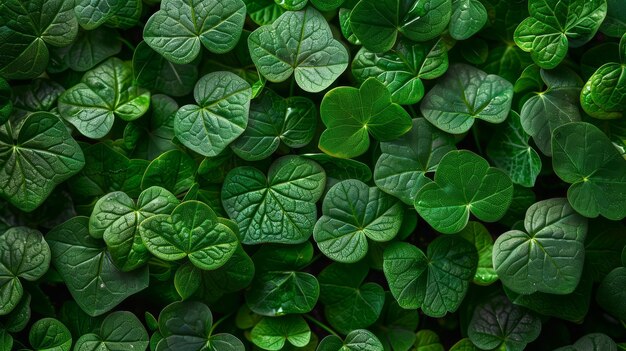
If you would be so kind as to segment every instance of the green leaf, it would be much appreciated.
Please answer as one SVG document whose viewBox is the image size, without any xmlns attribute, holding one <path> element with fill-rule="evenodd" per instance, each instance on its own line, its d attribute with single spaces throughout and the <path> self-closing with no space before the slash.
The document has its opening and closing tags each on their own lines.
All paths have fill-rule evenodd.
<svg viewBox="0 0 626 351">
<path fill-rule="evenodd" d="M 385 300 L 385 292 L 379 284 L 373 283 L 363 283 L 369 271 L 368 267 L 363 264 L 349 265 L 338 263 L 333 263 L 320 272 L 319 276 L 320 290 L 320 300 L 324 306 L 324 311 L 326 318 L 332 327 L 340 333 L 345 334 L 353 330 L 367 327 L 373 324 L 381 314 Z"/>
<path fill-rule="evenodd" d="M 13 339 L 11 335 L 5 330 L 4 329 L 0 329 L 0 350 L 4 351 L 8 351 L 12 350 L 13 346 Z"/>
<path fill-rule="evenodd" d="M 201 271 L 201 283 L 198 295 L 202 296 L 231 293 L 239 291 L 249 286 L 252 281 L 255 274 L 255 266 L 252 260 L 246 253 L 243 248 L 239 245 L 230 259 L 222 266 L 216 270 L 208 271 Z M 192 281 L 190 284 L 194 284 Z"/>
<path fill-rule="evenodd" d="M 221 195 L 223 205 L 230 218 L 239 225 L 241 242 L 245 244 L 274 243 L 288 243 L 292 244 L 304 242 L 311 236 L 317 216 L 317 212 L 315 204 L 321 197 L 326 180 L 325 172 L 317 163 L 297 156 L 286 156 L 278 159 L 269 168 L 267 177 L 258 169 L 248 166 L 236 168 L 229 173 L 224 181 Z"/>
<path fill-rule="evenodd" d="M 309 240 L 300 244 L 287 245 L 271 244 L 263 245 L 253 256 L 256 267 L 261 270 L 266 271 L 271 271 L 293 269 L 299 270 L 307 266 L 312 261 L 314 251 L 313 246 Z"/>
<path fill-rule="evenodd" d="M 124 7 L 125 2 L 121 0 L 110 0 L 106 1 L 102 0 L 76 0 L 74 11 L 79 24 L 85 29 L 92 30 L 100 26 L 105 23 Z"/>
<path fill-rule="evenodd" d="M 322 15 L 312 7 L 308 7 L 304 10 L 295 12 L 290 11 L 283 14 L 271 24 L 264 25 L 253 32 L 248 39 L 251 57 L 260 73 L 271 82 L 281 82 L 286 80 L 293 74 L 299 87 L 308 92 L 319 92 L 331 85 L 348 66 L 349 59 L 347 51 L 339 41 L 333 39 L 330 28 Z"/>
<path fill-rule="evenodd" d="M 457 40 L 465 40 L 469 38 L 480 31 L 487 22 L 488 16 L 485 6 L 479 0 L 452 0 L 452 11 L 450 21 L 449 33 L 451 37 Z"/>
<path fill-rule="evenodd" d="M 142 221 L 139 227 L 139 233 L 149 251 L 158 258 L 168 261 L 179 260 L 186 257 L 198 268 L 208 270 L 219 268 L 227 262 L 236 250 L 238 243 L 237 236 L 228 226 L 219 221 L 213 210 L 207 205 L 198 201 L 186 201 L 177 206 L 170 214 L 157 214 Z"/>
<path fill-rule="evenodd" d="M 290 11 L 297 11 L 302 9 L 307 5 L 308 1 L 309 0 L 274 0 L 276 4 L 277 4 L 283 8 Z"/>
<path fill-rule="evenodd" d="M 291 148 L 301 148 L 310 143 L 313 138 L 317 123 L 317 107 L 310 99 L 302 97 L 292 97 L 284 99 L 269 89 L 264 89 L 260 96 L 253 100 L 250 105 L 250 112 L 247 127 L 240 137 L 230 145 L 234 152 L 244 160 L 253 161 L 265 159 L 272 155 L 279 147 L 281 143 Z"/>
<path fill-rule="evenodd" d="M 3 124 L 7 122 L 11 113 L 13 109 L 12 94 L 11 86 L 9 85 L 7 81 L 0 77 L 0 124 Z"/>
<path fill-rule="evenodd" d="M 626 237 L 622 233 L 626 232 L 626 227 L 620 223 L 601 218 L 589 220 L 589 227 L 585 243 L 585 268 L 590 270 L 594 282 L 601 282 L 604 277 L 611 271 L 616 268 L 622 266 L 623 262 L 626 262 L 626 252 L 622 251 L 626 244 Z"/>
<path fill-rule="evenodd" d="M 65 46 L 71 44 L 76 37 L 78 30 L 78 24 L 73 12 L 74 3 L 70 1 L 56 0 L 8 0 L 0 2 L 0 53 L 0 76 L 9 79 L 32 79 L 43 73 L 48 63 L 49 57 L 48 45 L 55 46 Z"/>
<path fill-rule="evenodd" d="M 116 268 L 106 248 L 105 243 L 90 236 L 88 229 L 89 225 L 89 217 L 75 217 L 52 229 L 47 235 L 46 239 L 52 252 L 52 262 L 64 281 L 77 304 L 90 316 L 100 315 L 112 309 L 128 297 L 148 287 L 148 272 L 147 267 L 129 272 L 122 272 Z"/>
<path fill-rule="evenodd" d="M 311 331 L 308 325 L 302 317 L 297 315 L 290 315 L 281 317 L 268 317 L 264 318 L 251 330 L 250 335 L 251 341 L 257 346 L 264 350 L 282 350 L 288 340 L 291 345 L 297 347 L 303 347 L 307 345 L 311 338 Z"/>
<path fill-rule="evenodd" d="M 22 121 L 16 125 L 10 122 L 0 126 L 0 195 L 22 211 L 30 212 L 40 206 L 52 192 L 56 186 L 80 171 L 85 164 L 85 158 L 80 148 L 68 132 L 62 121 L 54 115 L 46 112 L 32 113 Z"/>
<path fill-rule="evenodd" d="M 607 5 L 605 0 L 591 0 L 587 1 L 577 0 L 530 0 L 528 6 L 530 16 L 519 24 L 514 35 L 515 43 L 523 50 L 530 53 L 535 63 L 545 69 L 555 68 L 565 57 L 569 47 L 579 47 L 591 40 L 600 26 L 607 12 Z"/>
<path fill-rule="evenodd" d="M 521 308 L 514 305 L 504 296 L 498 296 L 476 307 L 468 327 L 468 335 L 473 344 L 483 350 L 491 350 L 503 346 L 508 351 L 520 351 L 524 350 L 527 344 L 533 341 L 539 336 L 541 329 L 541 322 L 539 318 Z"/>
<path fill-rule="evenodd" d="M 9 314 L 0 317 L 0 328 L 4 328 L 7 332 L 14 333 L 18 333 L 24 330 L 30 321 L 31 317 L 31 309 L 30 305 L 32 300 L 31 293 L 25 292 L 19 302 L 13 309 Z"/>
<path fill-rule="evenodd" d="M 440 342 L 439 336 L 434 332 L 430 330 L 421 330 L 416 333 L 415 350 L 418 351 L 444 351 L 444 347 Z"/>
<path fill-rule="evenodd" d="M 64 92 L 65 88 L 59 84 L 51 80 L 44 78 L 37 78 L 27 85 L 13 86 L 13 100 L 16 114 L 19 114 L 23 110 L 30 112 L 49 111 L 56 107 L 58 97 Z"/>
<path fill-rule="evenodd" d="M 260 26 L 271 24 L 284 13 L 287 11 L 284 8 L 278 5 L 275 1 L 271 0 L 242 0 L 246 5 L 247 14 L 252 20 L 252 21 Z"/>
<path fill-rule="evenodd" d="M 353 31 L 366 49 L 375 52 L 384 52 L 390 50 L 394 45 L 399 33 L 413 41 L 426 41 L 437 37 L 447 28 L 451 15 L 451 0 L 437 0 L 433 1 L 419 0 L 412 1 L 388 0 L 360 0 L 350 14 L 350 24 Z"/>
<path fill-rule="evenodd" d="M 129 62 L 124 62 L 117 58 L 111 58 L 84 74 L 81 82 L 64 92 L 59 99 L 59 112 L 62 117 L 77 128 L 80 133 L 89 138 L 96 139 L 106 136 L 112 128 L 116 116 L 126 121 L 131 121 L 140 117 L 147 111 L 150 103 L 150 93 L 133 85 L 132 68 Z"/>
<path fill-rule="evenodd" d="M 400 137 L 411 129 L 411 119 L 408 113 L 399 105 L 392 102 L 391 95 L 383 83 L 374 78 L 368 78 L 359 89 L 351 87 L 338 87 L 326 93 L 320 107 L 320 113 L 322 121 L 327 128 L 320 137 L 319 144 L 320 149 L 331 156 L 343 158 L 350 158 L 358 156 L 366 152 L 370 144 L 369 133 L 378 141 L 389 141 Z"/>
<path fill-rule="evenodd" d="M 461 134 L 469 130 L 474 123 L 475 119 L 481 119 L 491 123 L 502 123 L 509 113 L 513 95 L 513 85 L 497 75 L 489 75 L 479 69 L 463 64 L 455 64 L 450 67 L 445 77 L 427 93 L 420 106 L 421 111 L 427 120 L 445 132 L 456 134 Z"/>
<path fill-rule="evenodd" d="M 493 283 L 499 279 L 493 266 L 492 259 L 493 243 L 493 239 L 485 226 L 479 222 L 470 221 L 468 224 L 458 235 L 470 242 L 476 247 L 478 254 L 478 264 L 476 272 L 473 279 L 473 282 L 479 285 L 488 285 Z"/>
<path fill-rule="evenodd" d="M 141 182 L 141 188 L 145 190 L 153 186 L 159 186 L 164 188 L 176 195 L 189 190 L 195 182 L 195 176 L 198 167 L 193 159 L 187 154 L 177 149 L 165 152 L 151 162 L 146 169 Z"/>
<path fill-rule="evenodd" d="M 619 38 L 626 32 L 626 5 L 620 0 L 607 0 L 607 14 L 599 30 L 606 35 Z"/>
<path fill-rule="evenodd" d="M 611 271 L 602 281 L 597 291 L 596 300 L 600 306 L 606 311 L 619 319 L 624 320 L 626 319 L 626 292 L 623 287 L 626 282 L 626 267 L 618 267 Z"/>
<path fill-rule="evenodd" d="M 573 345 L 569 346 L 561 347 L 553 351 L 616 351 L 618 350 L 617 346 L 613 340 L 608 336 L 604 334 L 600 333 L 591 333 L 593 334 L 588 334 L 578 339 Z"/>
<path fill-rule="evenodd" d="M 379 351 L 383 349 L 383 346 L 376 336 L 371 332 L 365 329 L 358 329 L 349 332 L 343 342 L 339 337 L 331 335 L 323 339 L 317 347 L 316 351 Z"/>
<path fill-rule="evenodd" d="M 473 344 L 469 338 L 466 338 L 462 339 L 451 347 L 448 351 L 479 351 L 480 349 Z"/>
<path fill-rule="evenodd" d="M 135 50 L 132 61 L 133 69 L 133 75 L 137 85 L 155 92 L 167 94 L 174 96 L 182 96 L 186 95 L 192 91 L 195 83 L 198 79 L 198 68 L 192 64 L 178 64 L 170 62 L 154 50 L 145 42 L 141 42 Z"/>
<path fill-rule="evenodd" d="M 123 350 L 144 351 L 148 347 L 149 339 L 147 332 L 141 322 L 133 313 L 125 311 L 117 311 L 108 315 L 103 321 L 97 332 L 83 335 L 77 341 L 73 351 L 112 351 Z"/>
<path fill-rule="evenodd" d="M 71 334 L 77 337 L 90 333 L 96 332 L 100 327 L 105 316 L 93 317 L 89 316 L 82 310 L 78 304 L 73 301 L 67 301 L 62 305 L 58 316 L 60 321 L 70 330 Z"/>
<path fill-rule="evenodd" d="M 481 221 L 494 222 L 503 217 L 512 200 L 513 192 L 513 185 L 509 177 L 502 171 L 489 165 L 487 161 L 470 151 L 466 150 L 448 152 L 441 160 L 435 174 L 435 181 L 427 183 L 417 193 L 415 199 L 415 207 L 418 213 L 436 230 L 445 234 L 457 233 L 465 227 L 471 213 Z"/>
<path fill-rule="evenodd" d="M 556 68 L 558 69 L 548 71 L 543 69 L 540 71 L 543 82 L 547 85 L 547 89 L 529 98 L 524 104 L 520 112 L 520 119 L 522 126 L 526 133 L 530 135 L 542 153 L 547 156 L 552 156 L 551 141 L 554 130 L 558 127 L 566 123 L 580 120 L 580 115 L 578 105 L 578 96 L 582 82 L 574 72 L 567 68 L 563 67 Z"/>
<path fill-rule="evenodd" d="M 327 176 L 326 189 L 330 189 L 333 185 L 342 180 L 355 179 L 365 182 L 369 182 L 373 176 L 369 166 L 361 162 L 350 159 L 336 158 L 323 153 L 318 153 L 314 154 L 304 154 L 300 156 L 313 160 L 322 166 L 325 171 Z"/>
<path fill-rule="evenodd" d="M 542 167 L 542 163 L 539 155 L 529 144 L 530 135 L 525 132 L 522 126 L 519 115 L 515 112 L 511 111 L 503 129 L 499 128 L 491 138 L 486 151 L 488 156 L 493 162 L 496 167 L 504 171 L 511 179 L 513 183 L 528 187 L 533 187 Z"/>
<path fill-rule="evenodd" d="M 569 202 L 576 211 L 587 217 L 593 218 L 601 215 L 612 220 L 619 220 L 626 217 L 626 166 L 626 161 L 614 147 L 606 135 L 596 127 L 591 124 L 580 122 L 566 124 L 554 130 L 552 143 L 553 153 L 553 167 L 556 174 L 564 181 L 571 184 L 567 192 Z"/>
<path fill-rule="evenodd" d="M 364 82 L 367 78 L 374 77 L 383 83 L 391 93 L 392 101 L 399 104 L 414 104 L 420 101 L 424 94 L 424 85 L 421 79 L 435 79 L 444 74 L 448 68 L 448 61 L 447 48 L 442 38 L 432 42 L 424 43 L 414 43 L 407 40 L 399 40 L 392 49 L 383 53 L 376 53 L 363 48 L 356 54 L 351 66 L 352 73 L 359 82 Z"/>
<path fill-rule="evenodd" d="M 234 0 L 226 2 L 215 0 L 204 1 L 170 0 L 163 0 L 159 11 L 155 12 L 148 20 L 143 31 L 143 38 L 150 47 L 170 61 L 179 64 L 186 64 L 192 62 L 200 53 L 202 45 L 213 53 L 224 53 L 233 49 L 240 37 L 245 18 L 245 4 L 240 0 Z"/>
<path fill-rule="evenodd" d="M 320 291 L 319 283 L 315 277 L 308 273 L 293 271 L 269 271 L 257 273 L 249 290 L 247 290 L 245 296 L 248 307 L 253 311 L 258 314 L 266 316 L 279 316 L 289 314 L 296 314 L 307 313 L 311 311 L 315 305 L 318 299 Z"/>
<path fill-rule="evenodd" d="M 214 72 L 203 76 L 196 84 L 194 91 L 194 98 L 197 104 L 184 105 L 177 111 L 174 122 L 174 130 L 179 141 L 190 149 L 204 156 L 217 156 L 244 131 L 248 123 L 248 116 L 250 104 L 251 92 L 250 86 L 245 80 L 230 72 Z"/>
<path fill-rule="evenodd" d="M 416 339 L 416 335 L 415 331 L 418 326 L 420 317 L 415 309 L 408 310 L 401 307 L 390 293 L 386 293 L 385 303 L 379 321 L 374 325 L 373 329 L 376 335 L 383 345 L 384 350 L 403 351 L 409 351 L 414 344 Z"/>
<path fill-rule="evenodd" d="M 623 114 L 626 104 L 626 64 L 613 63 L 607 63 L 598 68 L 590 78 L 585 88 L 589 87 L 591 99 L 594 105 L 598 107 L 609 114 L 598 114 L 591 110 L 588 113 L 594 117 L 602 119 L 612 119 Z M 583 109 L 587 112 L 588 107 L 584 100 L 581 101 Z"/>
<path fill-rule="evenodd" d="M 182 302 L 175 302 L 165 307 L 159 315 L 159 329 L 163 338 L 156 347 L 156 351 L 245 351 L 243 343 L 231 334 L 212 334 L 213 318 L 210 309 L 203 303 L 192 301 L 184 301 Z"/>
<path fill-rule="evenodd" d="M 99 199 L 96 203 L 89 222 L 89 233 L 96 238 L 103 238 L 109 250 L 112 260 L 120 270 L 128 272 L 144 265 L 151 256 L 140 235 L 139 225 L 143 220 L 157 214 L 170 214 L 179 202 L 177 198 L 167 190 L 154 186 L 143 191 L 136 202 L 123 192 L 112 192 Z"/>
<path fill-rule="evenodd" d="M 44 318 L 35 322 L 31 328 L 29 335 L 29 341 L 34 350 L 49 351 L 68 351 L 71 349 L 72 341 L 72 337 L 67 327 L 57 320 L 53 318 Z"/>
<path fill-rule="evenodd" d="M 368 251 L 368 239 L 377 242 L 384 242 L 392 240 L 397 234 L 400 229 L 404 212 L 403 207 L 399 201 L 375 187 L 368 187 L 364 182 L 352 179 L 339 182 L 328 191 L 323 201 L 322 210 L 323 214 L 316 223 L 313 232 L 314 238 L 321 252 L 335 261 L 347 263 L 357 262 L 365 257 Z"/>
<path fill-rule="evenodd" d="M 40 278 L 47 272 L 50 265 L 51 255 L 50 248 L 39 231 L 25 227 L 13 227 L 0 235 L 0 316 L 5 315 L 12 311 L 19 303 L 23 294 L 23 288 L 20 278 L 27 281 L 34 281 Z"/>
<path fill-rule="evenodd" d="M 584 241 L 587 231 L 587 220 L 576 213 L 564 198 L 556 198 L 538 202 L 534 204 L 527 210 L 524 225 L 526 232 L 514 229 L 499 236 L 494 245 L 493 256 L 494 267 L 504 285 L 515 292 L 522 294 L 530 294 L 536 292 L 542 292 L 554 294 L 567 294 L 572 292 L 578 284 L 582 273 L 584 260 Z"/>
<path fill-rule="evenodd" d="M 193 264 L 187 263 L 177 268 L 174 278 L 174 283 L 176 290 L 183 300 L 185 300 L 192 296 L 198 289 L 200 286 L 202 278 L 202 271 L 194 266 Z"/>
<path fill-rule="evenodd" d="M 421 308 L 426 315 L 433 317 L 443 317 L 448 312 L 455 312 L 459 307 L 469 287 L 469 283 L 476 271 L 478 260 L 477 250 L 472 244 L 457 236 L 440 236 L 428 245 L 427 254 L 423 253 L 420 249 L 407 243 L 393 243 L 385 249 L 383 267 L 384 273 L 393 295 L 401 307 L 408 309 Z"/>
<path fill-rule="evenodd" d="M 120 34 L 114 29 L 106 27 L 101 27 L 95 30 L 80 30 L 76 38 L 71 45 L 58 48 L 51 48 L 51 59 L 47 71 L 53 73 L 62 72 L 69 68 L 73 70 L 82 72 L 90 70 L 108 58 L 119 53 L 122 47 L 120 39 Z"/>
<path fill-rule="evenodd" d="M 338 8 L 346 1 L 344 0 L 310 0 L 311 4 L 313 4 L 315 7 L 321 11 L 330 11 Z"/>
<path fill-rule="evenodd" d="M 411 130 L 396 140 L 380 143 L 381 154 L 375 166 L 374 173 L 374 181 L 380 189 L 398 198 L 408 205 L 413 205 L 417 191 L 431 180 L 425 174 L 435 171 L 439 163 L 445 154 L 455 149 L 455 141 L 452 135 L 443 132 L 433 126 L 423 118 L 413 119 Z"/>
<path fill-rule="evenodd" d="M 504 44 L 490 48 L 486 61 L 481 67 L 486 73 L 497 75 L 512 83 L 516 81 L 522 73 L 525 68 L 532 64 L 532 60 L 529 54 L 523 51 L 515 45 L 511 44 Z M 493 32 L 490 30 L 488 31 L 483 31 L 483 33 L 488 33 Z M 504 3 L 509 3 L 511 2 L 500 0 Z M 509 17 L 510 12 L 508 12 L 506 17 Z M 495 0 L 484 0 L 487 1 L 497 1 Z M 521 4 L 525 4 L 525 2 L 521 2 Z"/>
</svg>

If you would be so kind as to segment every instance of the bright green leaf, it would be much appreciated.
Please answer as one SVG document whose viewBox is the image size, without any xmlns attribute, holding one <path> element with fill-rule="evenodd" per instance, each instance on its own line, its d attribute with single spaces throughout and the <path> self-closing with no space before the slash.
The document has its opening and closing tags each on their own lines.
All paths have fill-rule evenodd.
<svg viewBox="0 0 626 351">
<path fill-rule="evenodd" d="M 311 338 L 311 331 L 308 325 L 301 316 L 293 315 L 279 317 L 268 317 L 264 318 L 251 330 L 250 335 L 251 341 L 257 346 L 264 350 L 282 350 L 287 341 L 292 345 L 298 347 L 303 347 L 307 345 Z"/>
<path fill-rule="evenodd" d="M 480 31 L 487 22 L 488 16 L 485 6 L 479 0 L 452 0 L 452 10 L 449 31 L 451 37 L 457 40 L 465 40 L 469 38 Z"/>
</svg>

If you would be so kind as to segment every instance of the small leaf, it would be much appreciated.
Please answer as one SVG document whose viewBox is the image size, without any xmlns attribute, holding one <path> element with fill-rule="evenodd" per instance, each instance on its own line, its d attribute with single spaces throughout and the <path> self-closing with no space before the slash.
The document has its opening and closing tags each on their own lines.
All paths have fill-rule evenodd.
<svg viewBox="0 0 626 351">
<path fill-rule="evenodd" d="M 160 186 L 175 194 L 180 194 L 190 189 L 195 182 L 195 176 L 198 167 L 195 162 L 188 154 L 176 149 L 165 152 L 151 162 L 146 169 L 141 180 L 141 189 L 147 189 L 153 186 Z"/>
<path fill-rule="evenodd" d="M 75 351 L 85 351 L 100 350 L 105 351 L 124 350 L 143 351 L 147 349 L 149 342 L 148 334 L 140 321 L 133 313 L 124 311 L 117 311 L 110 314 L 104 319 L 100 328 L 96 333 L 86 334 L 82 336 L 78 339 L 74 348 Z"/>
<path fill-rule="evenodd" d="M 264 350 L 281 350 L 287 341 L 292 345 L 296 347 L 303 347 L 307 345 L 311 338 L 311 331 L 304 319 L 300 316 L 294 315 L 279 317 L 268 317 L 264 318 L 251 330 L 250 335 L 251 341 L 257 346 Z"/>
<path fill-rule="evenodd" d="M 602 281 L 597 291 L 596 300 L 603 309 L 612 315 L 622 320 L 626 319 L 626 290 L 624 290 L 624 284 L 626 284 L 626 267 L 618 267 L 611 271 Z"/>
<path fill-rule="evenodd" d="M 195 265 L 187 263 L 177 268 L 174 278 L 174 283 L 176 290 L 183 300 L 187 299 L 197 291 L 200 286 L 202 278 L 202 271 L 194 266 Z"/>
<path fill-rule="evenodd" d="M 245 295 L 247 305 L 253 311 L 258 314 L 266 316 L 279 316 L 287 314 L 300 314 L 310 312 L 314 307 L 319 297 L 320 289 L 317 279 L 312 275 L 304 272 L 288 271 L 271 271 L 267 272 L 262 272 L 257 274 L 250 288 Z"/>
<path fill-rule="evenodd" d="M 591 333 L 593 334 L 588 334 L 578 339 L 573 345 L 569 346 L 565 346 L 554 350 L 555 351 L 616 351 L 618 350 L 617 346 L 613 340 L 608 336 L 604 334 L 600 333 Z"/>
<path fill-rule="evenodd" d="M 44 318 L 35 322 L 31 328 L 29 335 L 29 342 L 35 351 L 68 351 L 71 349 L 72 341 L 72 337 L 67 327 L 57 320 L 53 318 Z"/>
<path fill-rule="evenodd" d="M 449 32 L 452 38 L 459 40 L 464 40 L 469 38 L 480 31 L 487 22 L 488 14 L 483 4 L 477 0 L 452 0 L 452 9 Z"/>
<path fill-rule="evenodd" d="M 444 351 L 444 347 L 440 342 L 439 336 L 434 332 L 430 330 L 424 329 L 426 330 L 420 330 L 416 333 L 415 350 L 418 351 Z"/>
<path fill-rule="evenodd" d="M 479 257 L 477 270 L 473 279 L 473 282 L 479 285 L 488 285 L 498 280 L 498 276 L 493 266 L 492 259 L 493 243 L 493 239 L 484 225 L 479 222 L 470 221 L 468 224 L 458 235 L 470 242 L 476 247 Z"/>
</svg>

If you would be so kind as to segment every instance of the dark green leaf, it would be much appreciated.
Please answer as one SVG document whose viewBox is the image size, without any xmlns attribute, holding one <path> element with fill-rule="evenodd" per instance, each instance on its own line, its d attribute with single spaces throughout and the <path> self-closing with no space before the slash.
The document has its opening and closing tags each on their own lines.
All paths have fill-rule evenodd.
<svg viewBox="0 0 626 351">
<path fill-rule="evenodd" d="M 45 318 L 35 322 L 31 328 L 29 335 L 29 342 L 35 351 L 70 351 L 72 344 L 72 337 L 69 330 L 59 321 L 53 318 Z"/>
<path fill-rule="evenodd" d="M 117 311 L 110 314 L 104 319 L 100 328 L 96 333 L 85 334 L 78 339 L 73 351 L 112 351 L 123 350 L 144 351 L 148 346 L 148 335 L 144 327 L 136 316 L 130 312 L 122 311 Z"/>
</svg>

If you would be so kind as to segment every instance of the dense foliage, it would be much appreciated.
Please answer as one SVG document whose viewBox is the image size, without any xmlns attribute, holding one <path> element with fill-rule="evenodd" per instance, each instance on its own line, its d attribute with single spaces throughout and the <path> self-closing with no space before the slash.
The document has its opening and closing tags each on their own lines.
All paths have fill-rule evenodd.
<svg viewBox="0 0 626 351">
<path fill-rule="evenodd" d="M 0 0 L 0 351 L 234 351 L 257 350 L 345 351 L 533 350 L 626 351 L 626 0 Z"/>
</svg>

